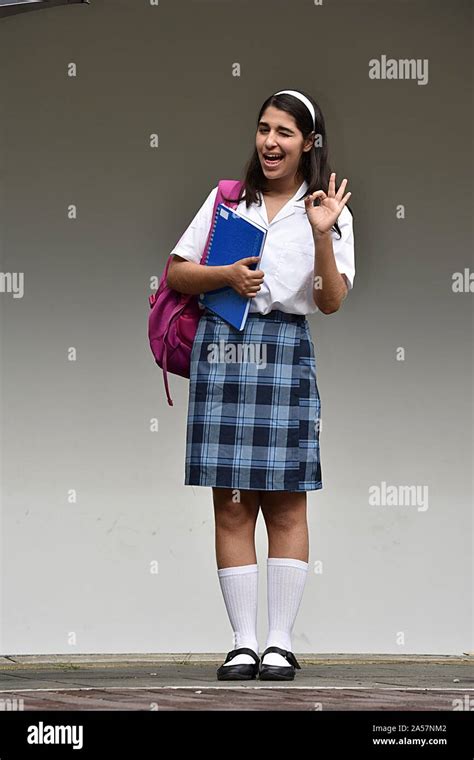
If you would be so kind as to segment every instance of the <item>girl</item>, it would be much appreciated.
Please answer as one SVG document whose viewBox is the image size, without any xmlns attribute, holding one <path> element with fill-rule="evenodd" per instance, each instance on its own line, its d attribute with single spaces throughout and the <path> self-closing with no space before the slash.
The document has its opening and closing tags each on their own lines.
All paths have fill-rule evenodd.
<svg viewBox="0 0 474 760">
<path fill-rule="evenodd" d="M 213 487 L 217 573 L 234 635 L 234 646 L 216 673 L 219 680 L 263 679 L 268 680 L 292 680 L 299 665 L 292 651 L 291 633 L 301 600 L 308 568 L 309 543 L 306 510 L 306 491 L 322 489 L 319 441 L 320 399 L 317 385 L 315 353 L 306 315 L 319 310 L 325 314 L 336 312 L 352 286 L 355 272 L 352 215 L 347 205 L 346 178 L 336 191 L 335 174 L 330 172 L 324 118 L 315 100 L 300 91 L 284 90 L 269 97 L 258 112 L 255 150 L 247 165 L 242 191 L 238 199 L 237 211 L 265 226 L 267 233 L 259 269 L 248 268 L 257 258 L 247 257 L 231 265 L 206 267 L 199 264 L 208 234 L 217 191 L 215 187 L 172 252 L 167 284 L 178 292 L 197 294 L 227 285 L 251 300 L 247 321 L 241 333 L 205 308 L 201 316 L 192 350 L 187 424 L 185 484 Z M 267 562 L 269 630 L 265 648 L 260 661 L 256 634 L 258 571 L 254 539 L 256 520 L 261 507 L 270 543 Z M 236 346 L 235 356 L 245 356 L 244 345 L 256 361 L 209 361 L 210 344 Z"/>
</svg>

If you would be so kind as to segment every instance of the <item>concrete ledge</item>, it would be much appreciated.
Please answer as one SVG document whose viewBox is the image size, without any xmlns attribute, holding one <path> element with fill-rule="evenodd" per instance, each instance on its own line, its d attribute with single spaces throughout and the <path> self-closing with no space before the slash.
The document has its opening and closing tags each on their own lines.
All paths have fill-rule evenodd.
<svg viewBox="0 0 474 760">
<path fill-rule="evenodd" d="M 158 664 L 163 663 L 180 664 L 219 663 L 224 660 L 227 652 L 221 653 L 129 653 L 109 654 L 103 653 L 20 655 L 4 655 L 0 657 L 0 667 L 4 669 L 33 665 L 37 667 L 56 665 L 63 666 L 108 666 L 132 664 Z M 453 664 L 468 664 L 472 666 L 474 658 L 474 653 L 466 652 L 458 655 L 412 654 L 402 654 L 338 653 L 316 654 L 306 653 L 300 654 L 295 651 L 295 655 L 301 664 L 326 665 L 356 665 L 408 663 Z"/>
</svg>

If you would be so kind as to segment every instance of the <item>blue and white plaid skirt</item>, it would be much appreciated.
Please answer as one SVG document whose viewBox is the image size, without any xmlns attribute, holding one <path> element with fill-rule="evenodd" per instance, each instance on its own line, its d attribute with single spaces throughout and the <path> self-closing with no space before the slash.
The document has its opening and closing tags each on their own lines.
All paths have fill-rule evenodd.
<svg viewBox="0 0 474 760">
<path fill-rule="evenodd" d="M 201 316 L 192 349 L 191 358 L 186 440 L 185 485 L 225 487 L 235 489 L 301 491 L 322 489 L 319 437 L 321 404 L 317 385 L 314 347 L 306 317 L 274 310 L 265 315 L 250 311 L 243 331 L 236 330 L 224 320 L 205 309 Z"/>
</svg>

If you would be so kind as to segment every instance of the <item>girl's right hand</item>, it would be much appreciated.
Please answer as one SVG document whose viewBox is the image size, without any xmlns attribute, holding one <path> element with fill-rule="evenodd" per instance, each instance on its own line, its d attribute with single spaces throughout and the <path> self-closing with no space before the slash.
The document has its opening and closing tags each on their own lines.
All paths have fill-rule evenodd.
<svg viewBox="0 0 474 760">
<path fill-rule="evenodd" d="M 254 297 L 261 288 L 261 284 L 264 278 L 264 272 L 258 269 L 254 270 L 247 268 L 260 258 L 251 256 L 241 259 L 230 265 L 227 264 L 229 284 L 239 294 L 244 297 Z"/>
</svg>

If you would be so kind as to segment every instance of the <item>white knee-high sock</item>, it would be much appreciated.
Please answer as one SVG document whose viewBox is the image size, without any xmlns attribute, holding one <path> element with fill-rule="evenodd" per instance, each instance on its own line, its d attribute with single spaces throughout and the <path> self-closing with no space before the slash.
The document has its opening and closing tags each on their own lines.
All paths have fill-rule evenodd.
<svg viewBox="0 0 474 760">
<path fill-rule="evenodd" d="M 308 562 L 291 558 L 272 558 L 267 558 L 267 588 L 269 629 L 265 649 L 270 646 L 278 646 L 288 651 L 292 651 L 291 644 L 291 633 L 302 598 L 308 571 Z M 288 666 L 287 660 L 282 656 L 276 653 L 270 653 L 263 658 L 262 663 L 272 665 Z"/>
<path fill-rule="evenodd" d="M 258 564 L 251 564 L 242 566 L 229 567 L 218 569 L 219 580 L 227 611 L 234 634 L 234 649 L 242 647 L 249 647 L 258 654 L 257 625 L 258 579 Z M 233 658 L 227 665 L 246 664 L 256 664 L 249 654 L 240 654 Z"/>
</svg>

